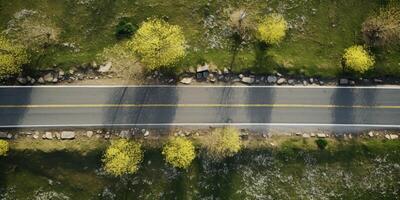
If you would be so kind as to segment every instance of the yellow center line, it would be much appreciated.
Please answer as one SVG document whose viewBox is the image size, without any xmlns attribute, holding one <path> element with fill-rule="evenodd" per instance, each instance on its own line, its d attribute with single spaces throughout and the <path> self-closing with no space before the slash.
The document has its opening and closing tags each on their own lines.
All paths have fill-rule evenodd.
<svg viewBox="0 0 400 200">
<path fill-rule="evenodd" d="M 379 105 L 370 105 L 372 106 L 364 105 L 338 105 L 324 104 L 320 105 L 316 104 L 49 104 L 45 105 L 35 104 L 29 105 L 0 105 L 0 108 L 116 108 L 120 107 L 145 108 L 160 108 L 164 107 L 171 108 L 169 107 L 181 108 L 219 108 L 217 107 L 226 108 L 246 108 L 257 107 L 261 108 L 265 107 L 278 108 L 349 108 L 372 109 L 400 109 L 400 104 L 399 106 Z"/>
</svg>

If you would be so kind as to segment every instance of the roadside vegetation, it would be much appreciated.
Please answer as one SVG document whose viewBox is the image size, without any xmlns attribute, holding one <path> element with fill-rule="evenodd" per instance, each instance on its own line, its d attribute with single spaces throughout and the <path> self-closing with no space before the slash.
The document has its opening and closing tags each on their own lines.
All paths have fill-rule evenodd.
<svg viewBox="0 0 400 200">
<path fill-rule="evenodd" d="M 174 74 L 179 74 L 199 64 L 208 63 L 220 69 L 227 68 L 239 73 L 250 71 L 257 73 L 272 73 L 277 71 L 294 76 L 310 76 L 333 77 L 342 75 L 343 57 L 348 57 L 350 48 L 362 46 L 368 55 L 369 61 L 372 57 L 374 62 L 366 62 L 364 53 L 353 53 L 353 62 L 348 61 L 347 66 L 354 69 L 355 74 L 374 77 L 379 76 L 400 76 L 399 31 L 400 6 L 396 0 L 375 0 L 367 1 L 351 0 L 344 2 L 307 0 L 293 1 L 286 0 L 256 1 L 235 1 L 227 0 L 214 2 L 181 0 L 171 1 L 134 2 L 125 0 L 112 1 L 58 1 L 36 0 L 28 2 L 21 0 L 11 2 L 1 0 L 0 27 L 3 35 L 15 45 L 23 44 L 29 54 L 29 63 L 24 57 L 13 62 L 4 60 L 4 51 L 2 52 L 1 67 L 14 65 L 13 71 L 2 70 L 3 78 L 7 75 L 16 76 L 22 70 L 28 74 L 36 70 L 59 68 L 66 70 L 97 61 L 104 62 L 117 59 L 107 52 L 115 47 L 128 47 L 124 55 L 134 53 L 129 61 L 134 63 L 121 63 L 124 68 L 156 69 L 160 67 L 169 69 Z M 362 63 L 362 67 L 355 66 L 355 62 Z"/>
<path fill-rule="evenodd" d="M 0 197 L 4 199 L 29 199 L 39 197 L 54 199 L 90 199 L 94 198 L 111 199 L 139 198 L 144 199 L 196 198 L 263 199 L 321 199 L 325 198 L 340 199 L 394 199 L 398 197 L 400 140 L 389 140 L 382 138 L 357 137 L 349 138 L 304 138 L 300 136 L 273 136 L 266 138 L 258 136 L 241 137 L 241 148 L 238 152 L 219 160 L 202 153 L 202 140 L 208 135 L 172 136 L 154 139 L 113 139 L 109 141 L 102 139 L 99 143 L 92 137 L 89 152 L 85 149 L 77 149 L 72 141 L 34 140 L 36 144 L 35 148 L 28 146 L 33 143 L 23 138 L 10 142 L 8 155 L 0 157 L 0 177 L 2 177 Z M 54 144 L 51 151 L 47 146 L 49 142 Z M 87 140 L 78 138 L 74 142 L 81 142 Z M 199 149 L 197 157 L 194 148 Z M 216 129 L 220 132 L 224 129 Z M 112 163 L 107 167 L 106 163 Z"/>
</svg>

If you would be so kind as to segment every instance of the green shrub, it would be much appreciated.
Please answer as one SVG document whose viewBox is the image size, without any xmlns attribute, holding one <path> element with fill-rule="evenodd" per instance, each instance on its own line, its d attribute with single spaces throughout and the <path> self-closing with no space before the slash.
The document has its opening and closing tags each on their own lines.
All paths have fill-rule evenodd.
<svg viewBox="0 0 400 200">
<path fill-rule="evenodd" d="M 320 150 L 324 150 L 328 144 L 328 143 L 329 142 L 324 139 L 317 139 L 315 142 Z"/>
<path fill-rule="evenodd" d="M 132 36 L 137 29 L 137 27 L 126 19 L 123 19 L 117 24 L 116 29 L 116 36 L 119 38 L 123 38 Z"/>
</svg>

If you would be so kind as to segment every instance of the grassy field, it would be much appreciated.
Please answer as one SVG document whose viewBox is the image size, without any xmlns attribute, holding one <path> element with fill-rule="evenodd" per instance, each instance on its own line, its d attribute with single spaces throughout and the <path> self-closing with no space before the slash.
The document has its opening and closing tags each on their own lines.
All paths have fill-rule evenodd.
<svg viewBox="0 0 400 200">
<path fill-rule="evenodd" d="M 9 22 L 13 19 L 15 14 L 24 9 L 36 11 L 54 24 L 60 31 L 59 43 L 75 43 L 79 48 L 79 52 L 64 47 L 56 46 L 47 50 L 47 56 L 34 68 L 52 68 L 54 64 L 66 68 L 96 60 L 96 56 L 106 47 L 110 47 L 122 41 L 115 39 L 115 27 L 121 18 L 125 17 L 135 24 L 139 24 L 150 17 L 157 17 L 164 18 L 172 24 L 176 24 L 182 26 L 189 45 L 188 54 L 184 60 L 177 65 L 182 69 L 195 65 L 204 61 L 215 63 L 219 68 L 230 67 L 235 71 L 252 71 L 262 73 L 267 73 L 276 70 L 295 75 L 303 74 L 307 76 L 321 76 L 330 77 L 335 76 L 340 66 L 340 59 L 344 49 L 353 44 L 362 43 L 360 34 L 361 24 L 372 12 L 385 4 L 385 0 L 299 0 L 295 1 L 289 0 L 227 0 L 215 1 L 197 0 L 193 1 L 187 0 L 148 0 L 144 1 L 126 0 L 35 0 L 28 1 L 22 0 L 0 0 L 0 29 L 6 30 Z M 251 40 L 240 46 L 236 59 L 232 64 L 234 42 L 229 33 L 229 15 L 237 9 L 245 9 L 251 19 L 255 19 L 271 12 L 278 12 L 284 15 L 291 27 L 285 40 L 279 45 L 264 49 Z M 395 75 L 400 76 L 400 47 L 393 47 L 385 49 L 380 49 L 375 51 L 377 62 L 374 69 L 367 73 L 371 75 Z"/>
<path fill-rule="evenodd" d="M 78 139 L 78 141 L 51 141 L 24 139 L 19 139 L 11 143 L 11 150 L 8 156 L 0 158 L 0 199 L 130 199 L 134 198 L 143 199 L 398 199 L 400 174 L 400 140 L 362 139 L 342 140 L 328 139 L 327 150 L 318 150 L 313 139 L 304 139 L 300 137 L 273 137 L 269 139 L 247 141 L 247 147 L 235 156 L 220 162 L 213 162 L 199 155 L 188 170 L 177 170 L 167 165 L 164 161 L 159 148 L 153 145 L 153 141 L 144 140 L 145 158 L 138 173 L 128 178 L 120 179 L 107 176 L 101 168 L 101 156 L 108 141 L 92 139 Z"/>
</svg>

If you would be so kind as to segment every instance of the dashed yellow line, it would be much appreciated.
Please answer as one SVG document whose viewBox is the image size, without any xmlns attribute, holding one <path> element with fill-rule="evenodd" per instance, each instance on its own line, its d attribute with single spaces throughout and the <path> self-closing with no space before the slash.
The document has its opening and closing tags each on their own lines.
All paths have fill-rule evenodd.
<svg viewBox="0 0 400 200">
<path fill-rule="evenodd" d="M 50 104 L 44 105 L 37 104 L 33 105 L 0 105 L 0 108 L 115 108 L 119 107 L 124 108 L 161 108 L 165 107 L 188 108 L 219 108 L 217 107 L 226 108 L 250 108 L 254 107 L 263 108 L 347 108 L 370 109 L 400 109 L 400 106 L 373 105 L 369 106 L 365 105 L 332 105 L 328 104 L 324 105 L 306 104 Z"/>
</svg>

